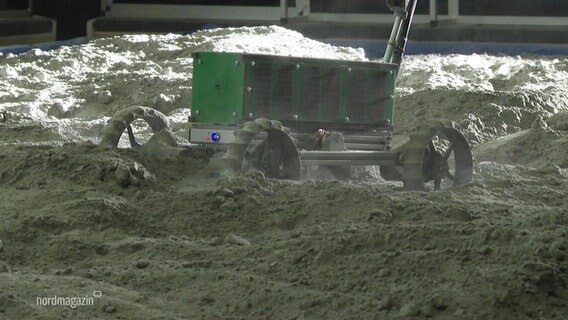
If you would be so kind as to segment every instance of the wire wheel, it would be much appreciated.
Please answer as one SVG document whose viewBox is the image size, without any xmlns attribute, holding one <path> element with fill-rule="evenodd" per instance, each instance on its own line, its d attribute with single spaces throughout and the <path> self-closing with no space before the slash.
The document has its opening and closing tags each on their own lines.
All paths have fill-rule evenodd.
<svg viewBox="0 0 568 320">
<path fill-rule="evenodd" d="M 301 176 L 301 170 L 300 159 L 296 144 L 293 139 L 286 131 L 287 129 L 282 126 L 280 122 L 263 118 L 259 118 L 252 121 L 246 122 L 241 129 L 235 131 L 235 141 L 227 144 L 227 150 L 220 158 L 223 167 L 230 170 L 234 174 L 247 171 L 256 170 L 263 172 L 268 177 L 279 179 L 289 179 L 298 180 Z"/>
<path fill-rule="evenodd" d="M 402 149 L 403 174 L 402 179 L 405 189 L 416 191 L 424 191 L 432 188 L 436 190 L 446 189 L 465 184 L 471 181 L 473 176 L 473 160 L 470 147 L 464 136 L 456 129 L 454 122 L 440 121 L 434 121 L 418 130 L 410 136 L 410 140 Z"/>
<path fill-rule="evenodd" d="M 266 136 L 259 144 L 253 140 L 247 147 L 243 160 L 243 171 L 257 170 L 262 172 L 268 177 L 278 179 L 289 179 L 296 180 L 300 179 L 301 170 L 299 154 L 291 137 L 281 129 L 272 128 L 264 130 Z"/>
<path fill-rule="evenodd" d="M 103 130 L 103 132 L 100 145 L 108 147 L 115 147 L 117 146 L 124 131 L 127 130 L 130 142 L 132 147 L 135 148 L 141 146 L 136 141 L 130 124 L 139 119 L 144 120 L 152 130 L 154 134 L 164 131 L 170 131 L 170 126 L 166 116 L 160 112 L 152 108 L 136 106 L 126 108 L 115 113 Z"/>
</svg>

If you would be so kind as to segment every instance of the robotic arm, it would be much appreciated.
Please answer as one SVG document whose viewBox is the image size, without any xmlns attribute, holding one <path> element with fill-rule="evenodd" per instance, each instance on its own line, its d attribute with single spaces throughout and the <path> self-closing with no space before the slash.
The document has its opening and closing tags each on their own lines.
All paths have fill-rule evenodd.
<svg viewBox="0 0 568 320">
<path fill-rule="evenodd" d="M 409 32 L 413 17 L 415 13 L 416 5 L 418 0 L 386 0 L 386 2 L 389 7 L 395 13 L 395 20 L 393 27 L 387 46 L 384 57 L 384 62 L 397 64 L 399 68 L 405 51 Z"/>
</svg>

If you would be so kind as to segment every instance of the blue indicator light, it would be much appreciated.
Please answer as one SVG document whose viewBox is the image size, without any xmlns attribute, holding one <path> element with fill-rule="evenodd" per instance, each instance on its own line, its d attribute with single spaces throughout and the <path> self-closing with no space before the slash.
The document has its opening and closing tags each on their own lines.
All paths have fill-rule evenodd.
<svg viewBox="0 0 568 320">
<path fill-rule="evenodd" d="M 215 131 L 211 133 L 211 140 L 215 142 L 219 141 L 221 137 L 220 136 L 218 132 Z"/>
</svg>

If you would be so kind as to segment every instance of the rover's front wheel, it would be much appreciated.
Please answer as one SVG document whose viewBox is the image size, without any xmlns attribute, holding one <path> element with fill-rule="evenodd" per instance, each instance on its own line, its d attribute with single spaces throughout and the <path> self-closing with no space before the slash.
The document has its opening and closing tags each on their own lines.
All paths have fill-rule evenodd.
<svg viewBox="0 0 568 320">
<path fill-rule="evenodd" d="M 280 122 L 262 118 L 244 123 L 242 129 L 235 131 L 235 141 L 227 144 L 227 151 L 221 158 L 224 162 L 226 166 L 234 172 L 244 172 L 254 170 L 262 171 L 267 177 L 279 179 L 287 179 L 298 180 L 301 176 L 301 167 L 299 154 L 293 138 L 285 131 Z"/>
</svg>

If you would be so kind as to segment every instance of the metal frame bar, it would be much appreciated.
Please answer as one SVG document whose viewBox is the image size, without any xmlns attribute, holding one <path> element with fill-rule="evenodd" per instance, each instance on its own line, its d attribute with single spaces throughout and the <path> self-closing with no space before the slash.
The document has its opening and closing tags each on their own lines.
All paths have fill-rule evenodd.
<svg viewBox="0 0 568 320">
<path fill-rule="evenodd" d="M 347 165 L 357 166 L 374 165 L 388 165 L 393 166 L 397 164 L 397 156 L 395 153 L 387 151 L 299 151 L 302 166 L 303 165 L 336 165 L 340 166 Z"/>
<path fill-rule="evenodd" d="M 396 160 L 396 154 L 392 152 L 386 151 L 358 151 L 354 152 L 346 151 L 299 151 L 300 157 L 303 160 L 369 160 L 373 161 L 382 160 Z"/>
<path fill-rule="evenodd" d="M 289 15 L 288 14 L 288 8 L 289 0 L 280 0 L 280 7 L 281 15 L 281 19 L 284 19 L 286 22 L 287 20 Z"/>
<path fill-rule="evenodd" d="M 457 19 L 459 16 L 459 1 L 461 0 L 448 0 L 448 15 L 450 19 Z"/>
<path fill-rule="evenodd" d="M 438 0 L 430 0 L 429 13 L 430 21 L 433 22 L 438 21 Z"/>
</svg>

